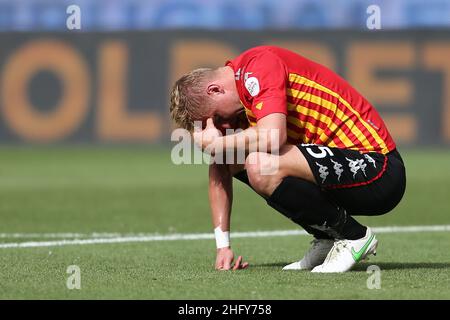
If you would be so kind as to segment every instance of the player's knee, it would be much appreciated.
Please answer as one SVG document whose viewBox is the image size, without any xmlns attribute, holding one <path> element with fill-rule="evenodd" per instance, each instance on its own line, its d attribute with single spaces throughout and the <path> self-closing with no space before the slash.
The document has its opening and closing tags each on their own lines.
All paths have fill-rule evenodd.
<svg viewBox="0 0 450 320">
<path fill-rule="evenodd" d="M 251 185 L 255 191 L 261 194 L 265 188 L 266 180 L 267 180 L 265 176 L 261 174 L 261 161 L 265 161 L 265 154 L 258 152 L 254 152 L 247 155 L 245 166 L 247 173 L 248 178 Z"/>
<path fill-rule="evenodd" d="M 261 152 L 254 152 L 247 155 L 245 166 L 249 180 L 250 184 L 255 191 L 264 196 L 269 196 L 280 182 L 282 178 L 279 172 L 276 167 L 276 156 Z"/>
</svg>

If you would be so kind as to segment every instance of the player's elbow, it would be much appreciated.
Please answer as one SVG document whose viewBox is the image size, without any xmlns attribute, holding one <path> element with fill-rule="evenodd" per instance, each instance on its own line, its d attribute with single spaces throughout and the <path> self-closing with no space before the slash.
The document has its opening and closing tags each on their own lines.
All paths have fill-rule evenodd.
<svg viewBox="0 0 450 320">
<path fill-rule="evenodd" d="M 286 128 L 282 128 L 284 129 L 280 130 L 280 134 L 278 139 L 278 143 L 279 147 L 280 148 L 286 144 L 287 142 L 287 132 Z"/>
<path fill-rule="evenodd" d="M 270 153 L 277 152 L 282 146 L 286 144 L 287 140 L 287 134 L 286 115 L 281 113 L 274 113 L 260 119 L 257 124 L 259 133 L 259 142 L 265 143 Z"/>
</svg>

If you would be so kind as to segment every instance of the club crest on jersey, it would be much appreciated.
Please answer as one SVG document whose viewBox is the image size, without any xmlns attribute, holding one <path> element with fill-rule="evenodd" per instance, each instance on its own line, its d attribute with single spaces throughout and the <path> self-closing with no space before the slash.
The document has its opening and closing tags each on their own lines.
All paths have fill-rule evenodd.
<svg viewBox="0 0 450 320">
<path fill-rule="evenodd" d="M 255 77 L 249 77 L 245 82 L 245 86 L 251 96 L 253 97 L 257 96 L 260 90 L 259 82 L 257 78 Z"/>
</svg>

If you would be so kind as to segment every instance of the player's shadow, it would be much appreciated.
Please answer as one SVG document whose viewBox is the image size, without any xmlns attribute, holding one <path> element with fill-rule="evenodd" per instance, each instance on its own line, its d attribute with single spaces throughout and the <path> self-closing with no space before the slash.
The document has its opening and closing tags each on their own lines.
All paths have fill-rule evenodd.
<svg viewBox="0 0 450 320">
<path fill-rule="evenodd" d="M 374 265 L 378 266 L 382 270 L 394 270 L 417 269 L 450 269 L 450 263 L 432 262 L 378 262 L 374 261 L 373 263 L 368 262 L 364 262 L 356 265 L 353 270 L 356 271 L 366 271 L 370 265 Z"/>
<path fill-rule="evenodd" d="M 292 262 L 277 262 L 275 263 L 255 263 L 251 264 L 251 266 L 264 268 L 268 268 L 281 267 L 281 268 Z"/>
<path fill-rule="evenodd" d="M 394 270 L 417 269 L 450 269 L 450 263 L 442 263 L 436 262 L 436 263 L 426 262 L 420 263 L 422 262 L 378 262 L 374 261 L 372 264 L 370 261 L 358 264 L 354 267 L 352 271 L 363 271 L 365 272 L 370 265 L 374 265 L 378 266 L 382 270 Z M 265 268 L 281 268 L 287 265 L 293 261 L 289 262 L 281 262 L 269 263 L 251 264 L 251 266 Z"/>
</svg>

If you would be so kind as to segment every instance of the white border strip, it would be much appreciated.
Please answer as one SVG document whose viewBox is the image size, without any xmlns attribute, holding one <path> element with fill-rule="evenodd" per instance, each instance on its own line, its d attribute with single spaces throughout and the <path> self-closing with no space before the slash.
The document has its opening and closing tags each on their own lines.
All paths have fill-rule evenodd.
<svg viewBox="0 0 450 320">
<path fill-rule="evenodd" d="M 70 240 L 66 239 L 51 241 L 35 241 L 11 243 L 0 243 L 0 249 L 17 248 L 50 247 L 72 245 L 110 244 L 117 243 L 150 242 L 156 241 L 199 240 L 214 239 L 214 233 L 182 234 L 171 234 L 167 235 L 149 234 L 121 235 L 120 233 L 95 233 L 91 234 L 71 233 L 54 233 L 44 234 L 35 233 L 31 234 L 23 233 L 1 233 L 0 237 L 5 238 L 59 238 L 70 237 L 74 238 L 91 237 L 90 239 L 76 239 Z M 450 232 L 450 225 L 430 225 L 428 226 L 399 226 L 377 227 L 371 229 L 377 233 L 402 233 L 425 232 Z M 308 235 L 304 230 L 278 230 L 276 231 L 235 232 L 232 233 L 232 238 L 250 238 Z"/>
</svg>

